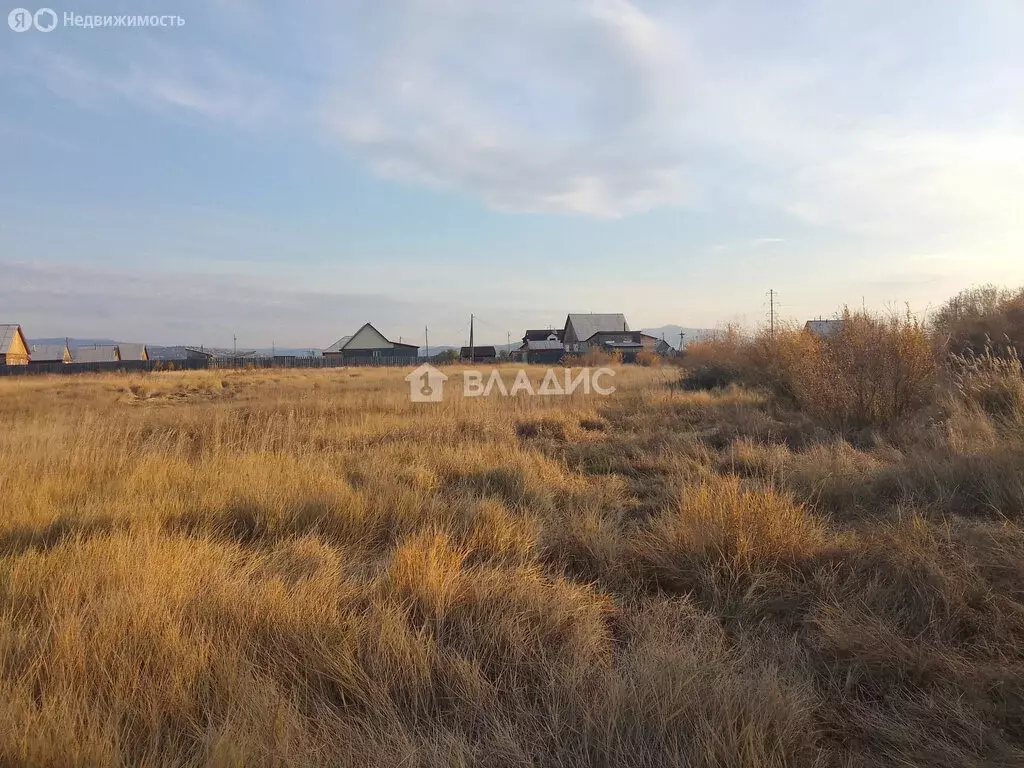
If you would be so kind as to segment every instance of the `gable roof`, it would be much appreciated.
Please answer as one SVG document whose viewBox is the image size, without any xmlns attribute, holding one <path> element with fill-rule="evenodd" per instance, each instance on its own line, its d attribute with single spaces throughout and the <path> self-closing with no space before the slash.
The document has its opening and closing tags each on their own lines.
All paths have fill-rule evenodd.
<svg viewBox="0 0 1024 768">
<path fill-rule="evenodd" d="M 564 338 L 565 329 L 534 329 L 526 330 L 523 338 L 525 342 L 536 341 L 543 341 L 548 340 L 550 336 L 554 335 L 557 340 L 562 341 Z"/>
<path fill-rule="evenodd" d="M 21 330 L 20 324 L 0 324 L 0 354 L 5 354 L 12 346 L 17 335 L 21 335 L 21 339 L 27 350 L 28 345 Z"/>
<path fill-rule="evenodd" d="M 346 343 L 352 339 L 353 335 L 349 335 L 343 337 L 327 348 L 323 350 L 323 353 L 336 353 L 341 351 Z"/>
<path fill-rule="evenodd" d="M 30 353 L 30 360 L 33 362 L 64 362 L 68 349 L 66 342 L 65 344 L 36 344 L 31 346 Z"/>
<path fill-rule="evenodd" d="M 548 338 L 535 340 L 531 339 L 526 342 L 526 348 L 531 351 L 548 350 L 564 350 L 564 344 L 556 339 L 549 339 Z"/>
<path fill-rule="evenodd" d="M 144 360 L 148 360 L 148 352 L 145 344 L 137 343 L 122 343 L 118 345 L 119 355 L 121 360 L 134 360 L 139 361 Z"/>
<path fill-rule="evenodd" d="M 571 326 L 575 334 L 575 338 L 580 341 L 585 341 L 597 333 L 604 332 L 619 332 L 630 331 L 624 313 L 605 313 L 601 314 L 585 313 L 571 313 L 567 316 L 566 325 L 566 332 Z"/>
<path fill-rule="evenodd" d="M 119 361 L 118 345 L 92 345 L 90 346 L 75 347 L 71 350 L 72 360 L 73 363 L 92 363 L 115 362 Z"/>
<path fill-rule="evenodd" d="M 830 337 L 839 333 L 842 329 L 844 324 L 842 319 L 833 319 L 829 320 L 810 320 L 806 322 L 804 330 L 822 338 Z"/>
<path fill-rule="evenodd" d="M 342 338 L 326 349 L 323 353 L 337 353 L 345 351 L 352 351 L 372 349 L 380 349 L 401 347 L 412 349 L 418 349 L 418 345 L 390 341 L 377 329 L 370 323 L 365 323 L 356 333 Z M 376 336 L 380 341 L 379 346 L 366 346 L 368 341 L 372 341 Z"/>
</svg>

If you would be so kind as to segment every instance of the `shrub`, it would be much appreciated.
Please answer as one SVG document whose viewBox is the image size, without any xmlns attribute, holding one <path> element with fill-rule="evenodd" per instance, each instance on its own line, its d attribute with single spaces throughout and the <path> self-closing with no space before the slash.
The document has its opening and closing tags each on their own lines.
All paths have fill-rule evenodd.
<svg viewBox="0 0 1024 768">
<path fill-rule="evenodd" d="M 568 367 L 589 367 L 616 364 L 622 363 L 622 353 L 617 350 L 610 352 L 596 348 L 589 348 L 586 352 L 579 354 L 566 356 L 562 362 Z"/>
<path fill-rule="evenodd" d="M 890 424 L 932 401 L 937 379 L 937 370 L 930 340 L 922 324 L 910 315 L 881 317 L 847 311 L 843 315 L 843 329 L 834 337 L 817 340 L 803 348 L 801 355 L 781 362 L 790 369 L 790 381 L 796 403 L 816 421 L 840 429 L 872 427 Z"/>
<path fill-rule="evenodd" d="M 691 345 L 686 359 L 697 363 L 683 381 L 684 389 L 705 389 L 725 386 L 733 382 L 761 387 L 794 404 L 820 424 L 842 430 L 888 425 L 932 401 L 938 371 L 931 342 L 923 325 L 909 314 L 884 317 L 844 311 L 842 329 L 836 336 L 822 339 L 793 327 L 785 327 L 749 338 L 732 329 L 722 336 Z"/>
<path fill-rule="evenodd" d="M 961 355 L 965 354 L 1007 356 L 1011 349 L 1020 349 L 1024 343 L 1024 288 L 1013 290 L 987 285 L 966 290 L 948 301 L 937 313 L 935 319 L 935 330 L 940 343 L 950 355 Z"/>
<path fill-rule="evenodd" d="M 738 383 L 742 378 L 740 371 L 728 365 L 706 364 L 687 371 L 681 382 L 683 389 L 694 391 L 702 391 L 725 388 L 731 384 Z"/>
<path fill-rule="evenodd" d="M 637 354 L 636 359 L 636 364 L 646 367 L 657 367 L 661 365 L 662 360 L 660 356 L 652 350 L 644 349 Z"/>
<path fill-rule="evenodd" d="M 437 354 L 432 358 L 432 362 L 437 363 L 450 363 L 459 360 L 459 350 L 449 349 L 448 350 L 444 350 Z"/>
<path fill-rule="evenodd" d="M 750 339 L 737 325 L 730 325 L 713 336 L 690 342 L 684 350 L 682 358 L 683 365 L 687 372 L 683 375 L 682 384 L 684 389 L 703 390 L 726 387 L 730 384 L 750 380 L 749 349 Z"/>
</svg>

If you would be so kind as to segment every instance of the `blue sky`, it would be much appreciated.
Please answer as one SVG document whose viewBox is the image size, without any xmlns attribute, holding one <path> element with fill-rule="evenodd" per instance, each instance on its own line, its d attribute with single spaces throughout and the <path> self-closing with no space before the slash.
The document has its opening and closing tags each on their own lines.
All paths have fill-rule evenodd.
<svg viewBox="0 0 1024 768">
<path fill-rule="evenodd" d="M 778 291 L 785 318 L 827 317 L 846 303 L 880 309 L 908 302 L 921 313 L 971 283 L 1024 284 L 1024 4 L 1018 0 L 717 2 L 666 0 L 358 0 L 280 4 L 240 0 L 97 2 L 50 8 L 81 14 L 178 14 L 184 27 L 0 31 L 0 321 L 21 323 L 30 336 L 102 336 L 155 343 L 229 344 L 234 333 L 244 346 L 325 346 L 369 320 L 395 339 L 419 340 L 429 324 L 433 344 L 463 343 L 470 311 L 480 316 L 479 342 L 500 342 L 530 326 L 559 325 L 568 311 L 624 311 L 635 327 L 762 322 L 769 287 Z"/>
</svg>

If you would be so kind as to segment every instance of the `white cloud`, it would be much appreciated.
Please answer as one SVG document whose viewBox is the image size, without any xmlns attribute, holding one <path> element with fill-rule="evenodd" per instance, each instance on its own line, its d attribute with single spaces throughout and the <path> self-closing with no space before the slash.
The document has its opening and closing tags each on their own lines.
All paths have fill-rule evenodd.
<svg viewBox="0 0 1024 768">
<path fill-rule="evenodd" d="M 996 0 L 980 0 L 972 6 L 822 0 L 799 9 L 760 8 L 737 2 L 683 5 L 665 0 L 380 0 L 371 4 L 317 4 L 283 15 L 241 0 L 190 7 L 187 35 L 127 45 L 114 57 L 48 54 L 39 69 L 52 92 L 79 103 L 107 108 L 125 101 L 144 108 L 247 127 L 286 122 L 305 141 L 312 114 L 330 139 L 386 177 L 459 190 L 502 210 L 617 217 L 665 206 L 692 206 L 728 217 L 750 206 L 846 236 L 851 235 L 953 251 L 982 244 L 1003 254 L 1024 243 L 1024 219 L 1015 198 L 1024 181 L 1024 103 L 1017 83 L 1024 59 L 1014 31 L 1022 12 Z M 198 31 L 220 30 L 219 40 L 192 36 Z"/>
<path fill-rule="evenodd" d="M 378 18 L 401 18 L 377 48 L 357 54 L 358 65 L 342 73 L 324 114 L 331 132 L 386 176 L 464 190 L 500 209 L 576 213 L 610 218 L 661 206 L 753 204 L 806 223 L 863 236 L 969 242 L 983 232 L 997 231 L 1019 241 L 1023 225 L 1013 193 L 1024 176 L 1024 107 L 998 101 L 1007 91 L 993 81 L 1000 69 L 987 66 L 986 103 L 969 115 L 938 93 L 968 94 L 978 52 L 956 47 L 959 18 L 950 17 L 938 43 L 948 45 L 940 70 L 928 48 L 878 33 L 880 6 L 848 14 L 834 3 L 798 23 L 788 14 L 757 13 L 735 5 L 685 13 L 661 5 L 660 16 L 626 0 L 596 0 L 566 4 L 451 2 L 385 2 Z M 932 31 L 919 10 L 902 13 L 895 29 Z M 998 17 L 979 14 L 974 34 L 998 23 Z M 1019 57 L 1002 51 L 1008 73 Z M 935 68 L 948 78 L 938 85 L 929 74 Z M 958 66 L 967 82 L 954 80 Z"/>
<path fill-rule="evenodd" d="M 585 213 L 598 216 L 616 216 L 684 200 L 685 186 L 678 149 L 666 141 L 656 115 L 673 97 L 663 77 L 678 66 L 672 43 L 661 26 L 625 0 L 606 0 L 558 5 L 531 0 L 517 4 L 388 2 L 380 14 L 404 19 L 381 46 L 366 55 L 355 69 L 343 73 L 324 115 L 329 129 L 347 145 L 364 154 L 385 175 L 469 190 L 500 209 Z"/>
</svg>

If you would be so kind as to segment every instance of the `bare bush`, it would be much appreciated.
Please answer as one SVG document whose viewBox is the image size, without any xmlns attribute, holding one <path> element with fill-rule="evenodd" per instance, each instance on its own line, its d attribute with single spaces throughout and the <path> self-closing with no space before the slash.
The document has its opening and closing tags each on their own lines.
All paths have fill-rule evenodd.
<svg viewBox="0 0 1024 768">
<path fill-rule="evenodd" d="M 656 367 L 660 366 L 662 362 L 662 358 L 652 350 L 644 349 L 637 353 L 635 361 L 637 364 L 646 367 Z"/>
<path fill-rule="evenodd" d="M 948 301 L 935 315 L 934 324 L 938 342 L 950 355 L 982 355 L 988 353 L 998 356 L 1006 356 L 1010 350 L 1024 348 L 1024 287 L 1014 290 L 988 285 L 965 290 Z"/>
<path fill-rule="evenodd" d="M 564 365 L 571 367 L 591 367 L 618 364 L 622 363 L 622 354 L 619 350 L 609 351 L 590 346 L 585 352 L 578 354 L 566 356 L 563 360 Z"/>
</svg>

